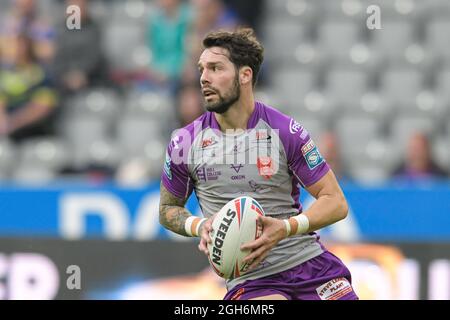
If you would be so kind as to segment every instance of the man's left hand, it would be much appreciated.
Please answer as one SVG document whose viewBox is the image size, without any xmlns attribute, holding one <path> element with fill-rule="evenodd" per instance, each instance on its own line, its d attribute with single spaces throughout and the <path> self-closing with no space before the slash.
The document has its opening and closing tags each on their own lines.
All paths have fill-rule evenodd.
<svg viewBox="0 0 450 320">
<path fill-rule="evenodd" d="M 269 252 L 278 242 L 287 237 L 286 226 L 283 220 L 273 218 L 264 216 L 259 216 L 257 222 L 260 228 L 262 226 L 263 231 L 260 237 L 253 241 L 246 243 L 241 246 L 241 250 L 245 250 L 249 249 L 253 251 L 243 260 L 243 263 L 250 263 L 248 270 L 254 269 L 256 267 L 265 259 Z"/>
</svg>

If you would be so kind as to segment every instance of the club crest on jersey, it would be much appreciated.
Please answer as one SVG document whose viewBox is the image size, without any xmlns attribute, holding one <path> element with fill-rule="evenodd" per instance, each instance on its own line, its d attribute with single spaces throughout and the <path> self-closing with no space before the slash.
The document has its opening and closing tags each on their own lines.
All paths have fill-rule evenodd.
<svg viewBox="0 0 450 320">
<path fill-rule="evenodd" d="M 291 134 L 295 134 L 295 133 L 299 132 L 299 129 L 300 131 L 302 127 L 301 126 L 298 122 L 293 119 L 291 119 L 290 122 L 289 129 Z"/>
<path fill-rule="evenodd" d="M 171 159 L 168 153 L 169 152 L 166 152 L 166 156 L 164 164 L 164 172 L 168 179 L 171 180 L 172 180 L 171 163 Z"/>
<path fill-rule="evenodd" d="M 271 157 L 258 157 L 257 160 L 257 164 L 259 175 L 263 176 L 264 178 L 269 179 L 275 174 L 273 162 Z"/>
<path fill-rule="evenodd" d="M 203 139 L 201 143 L 201 148 L 205 148 L 210 146 L 216 144 L 217 142 L 214 137 L 210 137 L 210 138 Z"/>
</svg>

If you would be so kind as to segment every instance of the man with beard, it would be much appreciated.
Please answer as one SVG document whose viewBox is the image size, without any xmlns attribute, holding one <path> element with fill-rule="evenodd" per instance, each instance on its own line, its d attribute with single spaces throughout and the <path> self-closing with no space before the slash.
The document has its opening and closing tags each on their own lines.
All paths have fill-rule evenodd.
<svg viewBox="0 0 450 320">
<path fill-rule="evenodd" d="M 243 195 L 251 196 L 263 206 L 266 216 L 259 218 L 258 223 L 263 229 L 261 237 L 240 247 L 253 250 L 243 261 L 250 263 L 250 271 L 239 277 L 226 281 L 228 291 L 224 299 L 358 299 L 352 288 L 350 272 L 343 263 L 319 242 L 319 237 L 314 231 L 336 222 L 346 217 L 348 210 L 346 200 L 333 172 L 320 154 L 306 129 L 293 119 L 254 99 L 254 89 L 263 59 L 263 48 L 250 29 L 240 29 L 234 32 L 213 32 L 207 35 L 203 41 L 204 50 L 198 62 L 201 86 L 207 112 L 192 123 L 175 133 L 167 149 L 160 190 L 160 223 L 168 229 L 181 235 L 200 238 L 199 249 L 208 256 L 207 242 L 211 242 L 210 234 L 214 216 L 228 201 Z M 194 189 L 205 218 L 194 217 L 185 207 L 185 203 Z M 303 211 L 299 199 L 300 185 L 318 200 L 307 210 Z"/>
</svg>

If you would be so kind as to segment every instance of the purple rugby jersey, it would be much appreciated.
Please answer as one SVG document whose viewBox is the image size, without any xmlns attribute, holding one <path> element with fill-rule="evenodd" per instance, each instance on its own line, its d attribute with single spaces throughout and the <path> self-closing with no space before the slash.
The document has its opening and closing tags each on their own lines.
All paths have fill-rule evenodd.
<svg viewBox="0 0 450 320">
<path fill-rule="evenodd" d="M 275 109 L 256 101 L 254 110 L 248 122 L 247 130 L 233 133 L 222 132 L 213 112 L 207 112 L 192 123 L 176 132 L 167 149 L 166 158 L 161 179 L 166 189 L 179 198 L 187 198 L 194 189 L 202 211 L 205 217 L 209 217 L 220 210 L 231 199 L 244 195 L 252 197 L 261 204 L 267 216 L 285 218 L 302 212 L 302 206 L 299 200 L 300 191 L 299 186 L 307 187 L 318 181 L 329 171 L 329 167 L 315 145 L 306 129 L 294 120 Z M 286 270 L 321 254 L 324 250 L 315 233 L 286 238 L 278 243 L 259 267 L 240 277 L 226 282 L 229 289 L 246 280 L 259 278 Z"/>
</svg>

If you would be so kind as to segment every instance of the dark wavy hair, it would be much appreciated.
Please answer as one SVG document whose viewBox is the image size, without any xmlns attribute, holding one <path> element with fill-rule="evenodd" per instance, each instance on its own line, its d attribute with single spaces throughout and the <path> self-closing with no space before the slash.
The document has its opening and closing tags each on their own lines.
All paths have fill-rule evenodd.
<svg viewBox="0 0 450 320">
<path fill-rule="evenodd" d="M 213 47 L 220 47 L 228 50 L 230 60 L 238 69 L 243 66 L 247 66 L 251 68 L 253 72 L 252 85 L 256 85 L 261 65 L 264 59 L 264 48 L 257 39 L 252 28 L 240 28 L 235 31 L 224 31 L 222 30 L 210 32 L 203 40 L 203 45 L 205 49 Z"/>
</svg>

